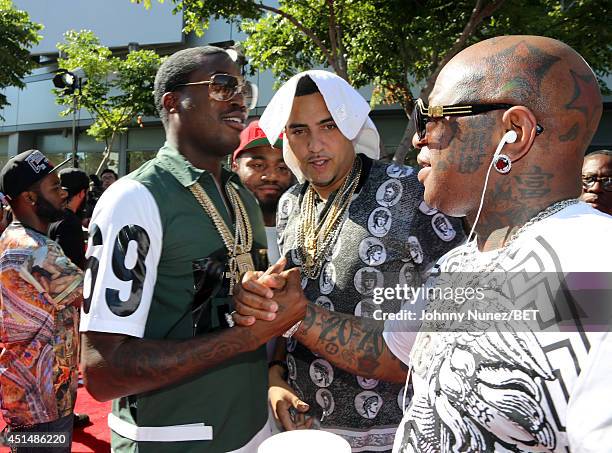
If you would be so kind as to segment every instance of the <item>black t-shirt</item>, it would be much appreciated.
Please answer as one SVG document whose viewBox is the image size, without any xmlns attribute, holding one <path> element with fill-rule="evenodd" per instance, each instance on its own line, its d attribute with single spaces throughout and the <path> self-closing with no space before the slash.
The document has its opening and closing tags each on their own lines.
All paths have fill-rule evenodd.
<svg viewBox="0 0 612 453">
<path fill-rule="evenodd" d="M 68 258 L 81 269 L 85 271 L 85 254 L 84 243 L 85 239 L 80 218 L 73 212 L 69 209 L 65 209 L 65 218 L 57 222 L 52 223 L 49 228 L 49 237 L 57 242 L 61 247 Z"/>
</svg>

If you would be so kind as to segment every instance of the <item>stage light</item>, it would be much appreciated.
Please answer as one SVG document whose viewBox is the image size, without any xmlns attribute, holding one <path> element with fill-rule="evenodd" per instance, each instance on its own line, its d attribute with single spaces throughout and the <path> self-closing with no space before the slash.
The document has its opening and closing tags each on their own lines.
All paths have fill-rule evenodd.
<svg viewBox="0 0 612 453">
<path fill-rule="evenodd" d="M 79 68 L 73 72 L 69 71 L 65 69 L 58 69 L 53 79 L 53 83 L 55 87 L 59 89 L 63 89 L 65 94 L 72 94 L 80 88 L 84 74 L 83 70 Z"/>
<path fill-rule="evenodd" d="M 73 167 L 78 168 L 78 161 L 77 152 L 78 148 L 77 129 L 76 125 L 77 119 L 77 112 L 79 109 L 79 98 L 81 93 L 80 89 L 86 81 L 85 73 L 81 67 L 71 71 L 61 68 L 56 71 L 56 75 L 52 79 L 53 85 L 58 89 L 63 90 L 62 95 L 72 95 L 72 153 Z"/>
</svg>

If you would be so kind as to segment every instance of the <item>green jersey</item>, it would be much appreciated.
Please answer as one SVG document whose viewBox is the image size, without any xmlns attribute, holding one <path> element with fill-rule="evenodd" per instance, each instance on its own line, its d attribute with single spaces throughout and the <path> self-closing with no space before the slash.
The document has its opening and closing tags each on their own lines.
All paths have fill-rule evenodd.
<svg viewBox="0 0 612 453">
<path fill-rule="evenodd" d="M 191 165 L 177 150 L 166 144 L 153 159 L 131 174 L 115 183 L 100 198 L 91 220 L 88 252 L 90 288 L 83 307 L 81 330 L 114 333 L 149 339 L 185 339 L 193 336 L 194 263 L 207 257 L 227 255 L 225 246 L 213 223 L 188 188 L 196 181 L 200 183 L 232 232 L 234 221 L 212 175 Z M 113 402 L 113 411 L 109 418 L 112 435 L 112 447 L 115 452 L 173 452 L 204 451 L 209 452 L 250 451 L 251 439 L 265 437 L 267 418 L 267 373 L 265 347 L 239 355 L 196 377 L 155 391 L 122 398 Z M 266 249 L 266 237 L 261 213 L 255 199 L 240 183 L 236 175 L 223 170 L 221 187 L 234 186 L 245 206 L 253 232 L 253 253 Z M 207 325 L 199 326 L 198 335 L 204 335 L 218 327 L 221 312 L 232 304 L 229 298 L 215 297 L 210 305 Z"/>
</svg>

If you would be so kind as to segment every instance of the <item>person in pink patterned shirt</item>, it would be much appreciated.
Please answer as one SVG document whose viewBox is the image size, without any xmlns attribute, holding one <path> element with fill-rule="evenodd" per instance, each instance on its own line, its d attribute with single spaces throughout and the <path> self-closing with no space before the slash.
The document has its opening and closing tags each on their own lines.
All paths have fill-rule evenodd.
<svg viewBox="0 0 612 453">
<path fill-rule="evenodd" d="M 0 236 L 0 260 L 1 314 L 0 335 L 4 348 L 0 356 L 0 409 L 11 433 L 60 432 L 67 436 L 62 448 L 53 448 L 48 451 L 70 451 L 74 407 L 78 382 L 79 324 L 79 312 L 83 299 L 82 288 L 83 272 L 65 256 L 60 246 L 46 236 L 49 224 L 62 217 L 67 195 L 55 171 L 61 164 L 55 167 L 39 150 L 29 150 L 11 158 L 0 173 L 0 188 L 12 209 L 15 219 Z M 21 452 L 30 451 L 26 446 L 12 449 Z M 40 453 L 46 451 L 45 447 L 32 450 Z"/>
</svg>

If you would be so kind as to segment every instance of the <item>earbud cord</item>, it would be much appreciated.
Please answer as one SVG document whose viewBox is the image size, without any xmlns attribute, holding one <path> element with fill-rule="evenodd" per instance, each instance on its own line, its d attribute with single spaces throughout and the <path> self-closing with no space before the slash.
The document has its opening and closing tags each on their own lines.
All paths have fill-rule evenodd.
<svg viewBox="0 0 612 453">
<path fill-rule="evenodd" d="M 473 224 L 469 234 L 466 241 L 466 244 L 469 244 L 480 216 L 483 207 L 486 190 L 491 170 L 493 165 L 493 160 L 489 166 L 486 176 L 481 196 L 479 207 Z M 474 239 L 475 241 L 475 236 Z"/>
<path fill-rule="evenodd" d="M 506 141 L 502 140 L 488 168 L 480 201 L 480 203 L 475 220 L 467 239 L 466 244 L 469 244 L 471 238 L 473 234 L 481 212 L 484 202 L 484 197 L 485 195 L 490 173 L 493 165 L 505 142 Z M 402 404 L 402 411 L 405 416 L 406 413 L 406 406 L 407 392 L 410 378 L 412 370 L 412 365 L 410 365 L 408 370 L 404 387 L 403 391 Z"/>
<path fill-rule="evenodd" d="M 403 392 L 402 405 L 402 412 L 405 416 L 407 407 L 406 402 L 407 396 L 407 392 L 410 379 L 412 370 L 412 366 L 410 363 L 407 373 L 407 375 Z"/>
<path fill-rule="evenodd" d="M 484 203 L 484 199 L 491 171 L 495 162 L 501 151 L 506 142 L 506 134 L 504 136 L 498 145 L 489 166 L 487 170 L 486 176 L 482 191 L 481 196 L 479 207 L 473 224 L 470 232 L 465 243 L 469 244 L 480 216 Z"/>
<path fill-rule="evenodd" d="M 465 244 L 469 244 L 471 238 L 474 232 L 484 204 L 484 199 L 490 175 L 492 168 L 504 145 L 505 145 L 507 136 L 505 134 L 504 136 L 498 145 L 491 161 L 488 167 L 483 187 L 478 211 L 470 232 Z M 404 386 L 402 402 L 403 406 L 402 409 L 404 416 L 406 412 L 406 400 L 409 381 L 412 369 L 412 364 L 409 368 Z"/>
</svg>

